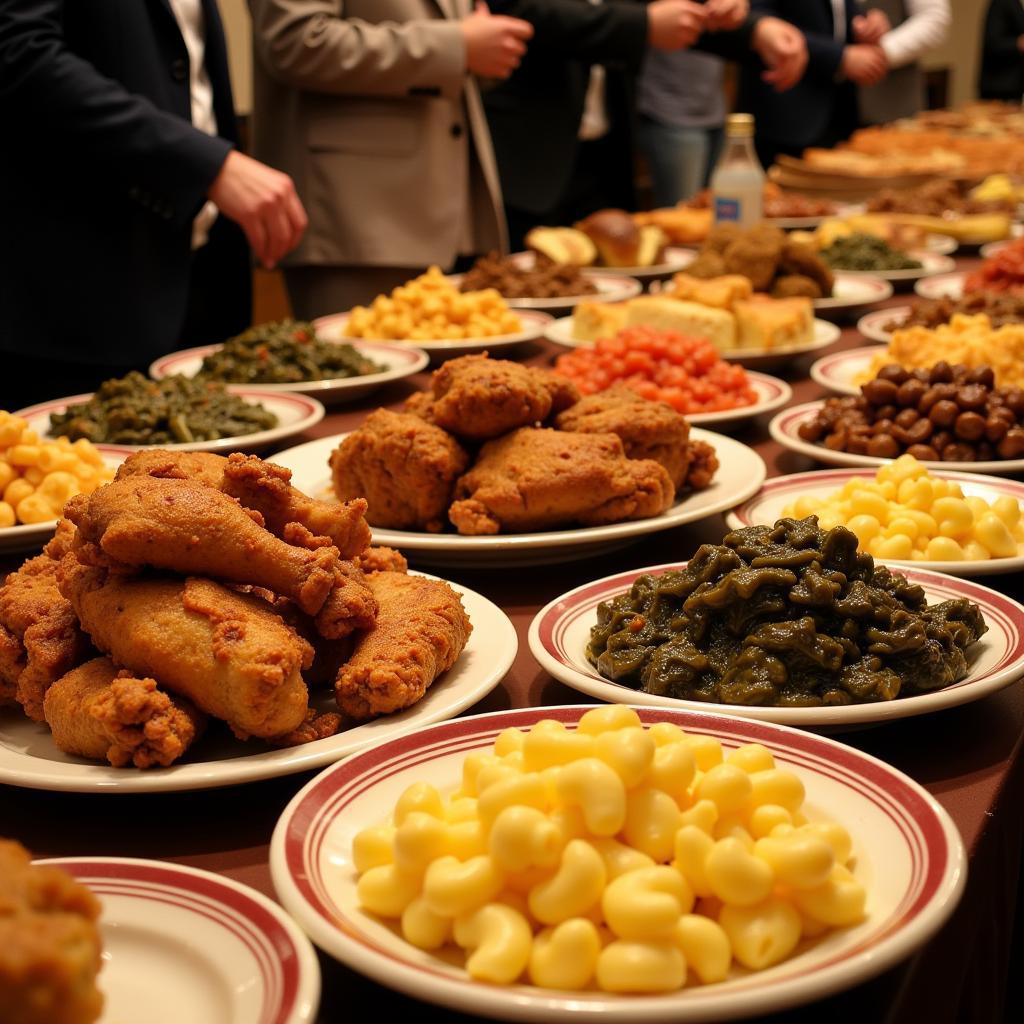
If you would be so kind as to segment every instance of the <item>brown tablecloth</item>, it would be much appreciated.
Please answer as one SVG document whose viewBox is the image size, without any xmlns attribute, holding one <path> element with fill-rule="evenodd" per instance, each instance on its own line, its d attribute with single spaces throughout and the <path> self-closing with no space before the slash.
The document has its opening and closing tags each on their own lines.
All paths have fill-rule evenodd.
<svg viewBox="0 0 1024 1024">
<path fill-rule="evenodd" d="M 953 816 L 971 856 L 967 889 L 959 909 L 936 937 L 914 958 L 847 994 L 785 1015 L 787 1020 L 827 1019 L 900 1022 L 1001 1020 L 1022 837 L 1024 690 L 1017 684 L 983 701 L 923 717 L 844 734 L 839 738 L 888 762 L 924 785 Z M 215 871 L 273 896 L 267 848 L 275 822 L 291 796 L 311 777 L 310 773 L 222 790 L 148 796 L 60 794 L 0 786 L 0 834 L 18 838 L 39 856 L 102 855 L 164 859 Z M 467 713 L 581 702 L 580 696 L 543 672 L 529 653 L 526 636 L 531 617 L 548 601 L 574 586 L 615 572 L 688 557 L 698 543 L 720 540 L 726 528 L 721 515 L 656 535 L 615 553 L 555 567 L 447 572 L 449 578 L 487 595 L 508 613 L 520 637 L 519 655 L 503 684 Z M 381 1018 L 409 1013 L 422 1021 L 467 1019 L 447 1009 L 427 1006 L 386 990 L 322 955 L 323 991 L 319 1022 L 341 1020 L 355 1008 L 371 1007 Z M 394 406 L 427 382 L 426 373 L 377 392 L 358 405 L 335 407 L 317 428 L 295 443 L 351 429 L 376 405 Z M 810 461 L 783 451 L 767 434 L 767 416 L 734 434 L 762 454 L 770 477 L 814 468 Z M 795 404 L 822 397 L 822 390 L 807 378 L 809 356 L 776 373 L 792 382 Z M 516 354 L 536 364 L 547 364 L 561 348 L 542 341 Z M 1024 596 L 1024 581 L 1017 575 L 994 578 L 997 588 L 1018 598 Z M 851 323 L 832 351 L 866 344 Z M 889 305 L 907 300 L 898 294 Z"/>
</svg>

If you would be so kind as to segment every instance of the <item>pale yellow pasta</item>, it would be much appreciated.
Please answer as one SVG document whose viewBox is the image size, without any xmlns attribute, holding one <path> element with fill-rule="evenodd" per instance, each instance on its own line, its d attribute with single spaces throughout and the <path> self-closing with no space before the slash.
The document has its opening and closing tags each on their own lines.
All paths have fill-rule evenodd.
<svg viewBox="0 0 1024 1024">
<path fill-rule="evenodd" d="M 16 516 L 15 511 L 11 504 L 5 501 L 0 501 L 0 528 L 12 526 L 16 524 Z"/>
<path fill-rule="evenodd" d="M 574 991 L 594 986 L 609 992 L 665 992 L 690 983 L 713 984 L 727 978 L 734 960 L 748 969 L 763 969 L 787 957 L 801 939 L 860 922 L 866 911 L 866 891 L 850 871 L 852 838 L 839 823 L 805 820 L 803 783 L 759 743 L 726 750 L 716 738 L 687 733 L 665 722 L 646 730 L 634 710 L 612 704 L 587 711 L 574 730 L 555 720 L 540 721 L 531 731 L 504 730 L 491 748 L 464 757 L 461 788 L 446 798 L 425 781 L 409 787 L 397 800 L 391 821 L 361 831 L 352 842 L 359 903 L 369 912 L 398 921 L 403 938 L 421 950 L 462 947 L 469 976 L 497 985 L 527 979 L 539 987 Z M 1015 524 L 1013 508 L 991 510 L 1008 529 Z M 951 507 L 938 507 L 948 520 L 959 514 Z"/>
</svg>

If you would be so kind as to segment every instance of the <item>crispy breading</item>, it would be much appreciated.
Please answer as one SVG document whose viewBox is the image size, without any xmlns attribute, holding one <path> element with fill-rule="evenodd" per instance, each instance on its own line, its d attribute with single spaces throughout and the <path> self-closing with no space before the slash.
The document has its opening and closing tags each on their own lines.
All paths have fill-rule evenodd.
<svg viewBox="0 0 1024 1024">
<path fill-rule="evenodd" d="M 779 266 L 780 274 L 809 278 L 819 287 L 820 295 L 810 295 L 811 298 L 832 296 L 834 285 L 834 275 L 831 269 L 825 262 L 816 248 L 808 243 L 788 239 L 784 242 L 781 252 Z M 792 291 L 786 294 L 797 294 Z"/>
<path fill-rule="evenodd" d="M 46 865 L 32 866 L 28 851 L 14 841 L 0 839 L 0 1018 L 6 1024 L 92 1024 L 100 1017 L 104 999 L 95 982 L 101 967 L 101 941 L 97 923 L 101 904 L 91 892 L 60 868 Z"/>
<path fill-rule="evenodd" d="M 464 648 L 473 628 L 457 594 L 446 582 L 382 570 L 369 576 L 368 583 L 381 606 L 375 627 L 358 638 L 351 657 L 339 673 L 336 683 L 336 695 L 339 708 L 347 717 L 359 721 L 398 711 L 418 701 L 437 677 L 452 666 Z"/>
<path fill-rule="evenodd" d="M 666 469 L 677 491 L 681 491 L 691 457 L 688 442 L 690 428 L 685 418 L 666 403 L 647 400 L 625 385 L 620 384 L 586 397 L 555 418 L 559 430 L 585 433 L 614 434 L 621 439 L 627 457 L 635 459 L 653 459 Z"/>
<path fill-rule="evenodd" d="M 140 679 L 116 667 L 107 657 L 97 657 L 74 669 L 53 683 L 46 693 L 44 712 L 56 746 L 66 753 L 101 761 L 106 760 L 115 767 L 134 766 L 141 769 L 169 765 L 183 756 L 205 726 L 206 716 L 183 697 L 173 697 L 158 689 L 154 678 Z"/>
<path fill-rule="evenodd" d="M 109 655 L 114 662 L 138 676 L 158 679 L 161 686 L 192 701 L 200 709 L 225 721 L 240 738 L 278 736 L 298 727 L 305 720 L 309 694 L 300 672 L 311 665 L 314 650 L 260 598 L 236 592 L 208 579 L 128 578 L 77 561 L 72 553 L 61 562 L 60 584 L 62 593 L 71 601 L 82 625 L 97 647 Z"/>
<path fill-rule="evenodd" d="M 408 568 L 408 561 L 398 550 L 383 545 L 370 547 L 355 560 L 356 564 L 364 573 L 368 573 L 381 571 L 406 572 Z"/>
<path fill-rule="evenodd" d="M 364 495 L 368 503 L 367 520 L 371 525 L 396 529 L 424 529 L 435 532 L 443 529 L 454 483 L 468 463 L 468 455 L 455 439 L 440 428 L 412 414 L 378 409 L 367 418 L 360 428 L 348 435 L 331 455 L 329 460 L 335 493 L 343 501 Z"/>
<path fill-rule="evenodd" d="M 621 440 L 614 434 L 573 433 L 551 429 L 523 428 L 484 445 L 473 468 L 458 480 L 450 513 L 451 520 L 461 534 L 488 534 L 542 530 L 575 524 L 594 525 L 653 517 L 671 506 L 675 491 L 667 471 L 656 461 L 627 458 Z"/>
</svg>

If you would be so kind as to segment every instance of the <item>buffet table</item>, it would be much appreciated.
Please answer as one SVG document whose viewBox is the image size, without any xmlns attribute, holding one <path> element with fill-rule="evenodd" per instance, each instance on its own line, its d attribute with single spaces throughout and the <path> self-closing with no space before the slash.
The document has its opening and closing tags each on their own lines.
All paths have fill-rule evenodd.
<svg viewBox="0 0 1024 1024">
<path fill-rule="evenodd" d="M 822 1015 L 892 1022 L 1001 1019 L 1017 897 L 1016 888 L 1024 823 L 1019 809 L 1024 803 L 1024 688 L 1018 683 L 983 701 L 931 715 L 843 734 L 840 739 L 888 762 L 924 785 L 946 808 L 961 831 L 971 860 L 967 889 L 958 911 L 929 945 L 909 961 L 847 994 L 785 1015 L 787 1020 L 818 1020 Z M 166 795 L 70 795 L 0 786 L 0 834 L 17 838 L 39 856 L 102 855 L 167 859 L 222 874 L 273 896 L 267 852 L 274 823 L 291 797 L 312 775 L 308 773 L 234 788 Z M 527 649 L 527 628 L 536 611 L 563 591 L 611 573 L 687 557 L 700 542 L 718 542 L 726 529 L 721 515 L 702 522 L 653 535 L 625 549 L 596 558 L 525 570 L 438 570 L 454 582 L 479 591 L 504 608 L 518 631 L 520 651 L 507 679 L 471 712 L 582 702 L 586 700 L 542 671 Z M 322 955 L 323 991 L 318 1021 L 341 1020 L 357 1006 L 394 1019 L 408 1013 L 420 1021 L 468 1019 L 447 1009 L 427 1006 L 376 985 Z M 301 441 L 350 430 L 377 404 L 394 406 L 428 381 L 426 372 L 380 391 L 353 407 L 339 406 Z M 808 470 L 814 465 L 766 438 L 767 416 L 734 435 L 764 457 L 770 477 Z M 821 388 L 807 378 L 808 357 L 779 372 L 793 384 L 793 404 L 823 397 Z M 546 342 L 531 345 L 523 354 L 530 362 L 545 365 L 561 348 Z M 1024 598 L 1024 582 L 1018 577 L 995 577 L 995 586 L 1018 599 Z M 863 338 L 848 324 L 836 349 L 863 345 Z M 0 572 L 18 563 L 0 562 Z"/>
</svg>

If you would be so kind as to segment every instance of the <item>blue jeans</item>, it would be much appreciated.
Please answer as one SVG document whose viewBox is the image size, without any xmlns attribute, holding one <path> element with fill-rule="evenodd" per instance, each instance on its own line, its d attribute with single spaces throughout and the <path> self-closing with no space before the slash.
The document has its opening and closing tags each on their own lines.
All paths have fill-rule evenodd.
<svg viewBox="0 0 1024 1024">
<path fill-rule="evenodd" d="M 647 161 L 652 179 L 655 207 L 673 206 L 692 196 L 707 184 L 721 148 L 722 128 L 683 127 L 665 124 L 640 115 L 637 120 L 637 144 Z"/>
</svg>

